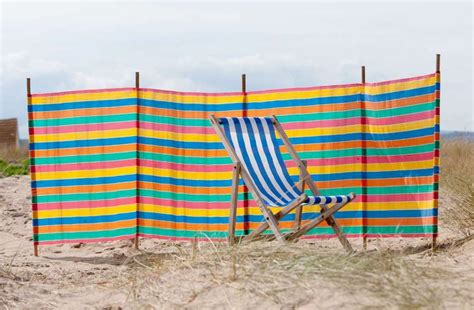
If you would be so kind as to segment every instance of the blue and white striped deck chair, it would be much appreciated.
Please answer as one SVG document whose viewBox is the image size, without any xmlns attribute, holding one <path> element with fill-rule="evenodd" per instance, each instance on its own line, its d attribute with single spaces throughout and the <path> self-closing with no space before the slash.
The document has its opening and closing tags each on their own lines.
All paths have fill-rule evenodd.
<svg viewBox="0 0 474 310">
<path fill-rule="evenodd" d="M 265 220 L 258 228 L 243 239 L 253 239 L 270 227 L 276 239 L 281 241 L 297 239 L 316 226 L 325 221 L 330 225 L 346 250 L 352 251 L 352 247 L 342 232 L 333 216 L 333 214 L 355 198 L 354 194 L 331 196 L 321 196 L 307 169 L 306 165 L 299 157 L 275 116 L 269 117 L 259 117 L 217 118 L 212 115 L 210 119 L 213 126 L 233 161 L 234 167 L 232 186 L 232 199 L 229 226 L 229 242 L 233 243 L 235 239 L 235 224 L 239 176 L 241 176 L 264 216 Z M 296 163 L 300 171 L 300 181 L 295 184 L 289 175 L 283 160 L 275 134 L 275 130 L 278 132 L 291 157 Z M 278 226 L 278 220 L 293 210 L 296 209 L 294 231 L 283 236 Z M 301 218 L 302 208 L 306 205 L 321 205 L 321 215 L 301 227 Z M 314 196 L 308 196 L 303 192 L 306 183 Z M 279 211 L 275 214 L 267 207 L 282 207 Z M 326 206 L 330 204 L 335 204 L 330 209 Z"/>
</svg>

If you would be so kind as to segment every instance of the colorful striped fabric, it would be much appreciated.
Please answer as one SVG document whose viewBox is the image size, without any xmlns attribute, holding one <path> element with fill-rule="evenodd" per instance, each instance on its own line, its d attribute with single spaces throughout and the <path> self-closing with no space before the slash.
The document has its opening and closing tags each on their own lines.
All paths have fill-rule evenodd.
<svg viewBox="0 0 474 310">
<path fill-rule="evenodd" d="M 357 84 L 239 93 L 190 93 L 145 89 L 121 89 L 32 95 L 29 107 L 35 242 L 41 243 L 93 241 L 133 237 L 137 231 L 140 236 L 175 240 L 195 238 L 226 239 L 231 187 L 232 163 L 208 119 L 211 114 L 221 117 L 263 117 L 276 114 L 300 156 L 308 161 L 309 170 L 323 195 L 344 195 L 353 191 L 358 197 L 337 214 L 338 222 L 348 236 L 431 236 L 437 233 L 437 198 L 439 143 L 439 74 L 432 74 L 407 79 L 371 84 Z M 246 235 L 263 221 L 260 211 L 241 183 L 236 228 L 236 235 Z M 297 181 L 299 171 L 279 141 L 283 158 L 293 182 Z M 321 225 L 309 232 L 307 238 L 332 236 L 332 230 L 327 226 Z M 305 206 L 303 221 L 318 216 L 319 206 Z M 281 220 L 282 231 L 291 229 L 294 215 L 290 214 Z"/>
<path fill-rule="evenodd" d="M 33 95 L 29 98 L 30 158 L 33 200 L 33 216 L 34 242 L 43 244 L 69 242 L 103 241 L 135 237 L 137 229 L 137 91 L 133 89 L 116 89 L 112 90 L 86 91 Z"/>
</svg>

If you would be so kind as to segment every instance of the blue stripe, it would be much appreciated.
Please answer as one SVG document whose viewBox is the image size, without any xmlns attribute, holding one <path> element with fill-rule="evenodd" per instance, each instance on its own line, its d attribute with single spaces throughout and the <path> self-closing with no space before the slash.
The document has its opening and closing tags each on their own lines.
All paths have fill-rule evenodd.
<svg viewBox="0 0 474 310">
<path fill-rule="evenodd" d="M 435 173 L 438 173 L 439 169 L 427 168 L 428 169 L 408 170 L 387 171 L 373 172 L 349 172 L 312 175 L 313 180 L 318 181 L 354 180 L 359 180 L 364 176 L 368 179 L 376 179 L 399 178 L 410 177 L 431 176 Z M 184 179 L 138 174 L 138 180 L 140 181 L 153 183 L 177 185 L 179 186 L 202 187 L 227 187 L 231 186 L 231 179 L 221 180 Z M 298 182 L 298 176 L 292 176 L 292 183 Z M 242 184 L 241 180 L 239 183 Z"/>
<path fill-rule="evenodd" d="M 395 133 L 381 134 L 359 133 L 346 134 L 322 136 L 306 137 L 298 137 L 290 138 L 292 144 L 297 145 L 303 144 L 318 143 L 345 142 L 348 141 L 359 141 L 365 138 L 369 141 L 378 141 L 399 140 L 433 135 L 434 131 L 434 127 L 429 127 L 427 128 Z M 205 149 L 220 150 L 224 148 L 222 143 L 218 142 L 191 142 L 171 140 L 150 138 L 139 137 L 139 143 L 142 144 L 152 145 L 186 149 Z M 282 141 L 278 139 L 278 145 L 283 145 Z"/>
<path fill-rule="evenodd" d="M 135 135 L 131 137 L 111 138 L 84 140 L 65 141 L 59 142 L 44 142 L 30 143 L 30 150 L 49 150 L 53 149 L 74 148 L 84 147 L 105 146 L 115 145 L 132 144 L 136 144 L 137 139 Z"/>
<path fill-rule="evenodd" d="M 246 148 L 245 145 L 241 145 L 245 151 L 245 155 L 252 153 L 255 158 L 255 164 L 257 165 L 257 169 L 259 170 L 265 184 L 268 188 L 268 192 L 262 185 L 262 190 L 265 195 L 271 198 L 273 194 L 276 197 L 280 198 L 281 201 L 285 202 L 286 200 L 279 194 L 272 181 L 272 179 L 263 165 L 261 154 L 257 150 L 257 139 L 261 141 L 262 139 L 259 132 L 254 132 L 249 119 L 245 117 L 244 121 L 244 125 L 247 129 L 248 134 L 247 135 L 250 145 L 250 149 Z M 252 177 L 256 183 L 260 184 L 260 181 L 256 175 L 252 176 Z M 251 165 L 251 161 L 248 155 L 243 158 L 248 159 L 246 163 L 247 165 Z M 241 131 L 237 135 L 242 136 L 243 135 Z M 234 123 L 238 122 L 237 119 Z M 277 205 L 281 205 L 279 202 Z"/>
<path fill-rule="evenodd" d="M 229 220 L 227 216 L 219 217 L 191 216 L 186 216 L 149 212 L 138 211 L 138 218 L 143 219 L 181 223 L 204 224 L 227 224 Z M 405 218 L 428 217 L 437 216 L 437 209 L 429 209 L 425 210 L 402 210 L 380 211 L 366 211 L 367 218 Z M 340 219 L 357 219 L 363 218 L 363 211 L 341 211 L 334 214 L 335 218 Z M 241 215 L 237 217 L 237 222 L 252 222 L 257 223 L 265 221 L 262 215 Z M 305 212 L 301 215 L 303 220 L 310 220 L 319 216 L 320 212 Z M 283 221 L 294 221 L 294 214 L 289 214 L 284 217 Z"/>
<path fill-rule="evenodd" d="M 128 99 L 100 100 L 94 101 L 87 101 L 75 102 L 52 104 L 32 104 L 28 105 L 28 112 L 43 112 L 52 111 L 71 110 L 75 109 L 98 108 L 117 107 L 130 105 L 135 106 L 138 104 L 136 98 L 130 98 Z"/>
<path fill-rule="evenodd" d="M 108 177 L 87 178 L 75 179 L 65 179 L 55 180 L 33 181 L 31 182 L 31 186 L 34 188 L 55 187 L 70 186 L 90 185 L 101 184 L 108 184 L 126 182 L 136 181 L 137 177 L 135 173 L 131 175 L 127 175 Z"/>
<path fill-rule="evenodd" d="M 338 96 L 303 99 L 282 100 L 261 102 L 250 102 L 246 104 L 246 109 L 259 110 L 275 108 L 301 106 L 306 106 L 330 104 L 340 104 L 360 101 L 362 96 L 359 93 L 354 95 Z M 141 106 L 164 109 L 185 111 L 216 112 L 243 110 L 244 106 L 243 102 L 235 103 L 213 104 L 179 103 L 145 99 L 139 99 L 139 105 Z"/>
<path fill-rule="evenodd" d="M 33 219 L 33 225 L 36 226 L 62 225 L 75 224 L 88 224 L 110 222 L 114 222 L 133 219 L 136 219 L 137 213 L 135 212 L 131 212 L 129 213 L 124 213 L 112 215 L 93 216 L 73 217 L 52 218 L 38 219 Z"/>
<path fill-rule="evenodd" d="M 436 89 L 436 84 L 433 85 L 414 89 L 413 89 L 394 92 L 375 95 L 364 95 L 363 100 L 367 102 L 377 102 L 393 100 L 410 97 L 425 95 L 434 93 Z"/>
<path fill-rule="evenodd" d="M 287 194 L 290 199 L 289 202 L 297 198 L 297 196 L 295 196 L 291 193 L 287 191 L 285 184 L 284 186 L 285 181 L 280 178 L 280 175 L 277 171 L 276 167 L 278 165 L 283 173 L 283 178 L 291 185 L 298 196 L 301 195 L 301 191 L 296 187 L 294 185 L 293 181 L 289 175 L 285 165 L 279 148 L 277 148 L 278 143 L 276 138 L 273 124 L 271 118 L 265 118 L 264 121 L 267 125 L 270 131 L 270 135 L 273 146 L 271 150 L 265 138 L 262 139 L 262 145 L 264 149 L 269 151 L 264 152 L 263 156 L 266 156 L 268 160 L 273 178 L 275 179 L 281 189 Z M 261 132 L 265 132 L 263 126 L 261 119 L 257 119 L 256 122 L 258 127 Z M 276 163 L 272 162 L 272 158 L 271 153 L 276 157 L 277 161 Z"/>
<path fill-rule="evenodd" d="M 250 176 L 258 190 L 262 195 L 266 203 L 274 205 L 279 205 L 273 197 L 266 192 L 263 186 L 259 180 L 256 172 L 252 166 L 251 162 L 246 150 L 245 144 L 243 140 L 242 134 L 242 129 L 238 120 L 235 118 L 229 120 L 225 118 L 221 120 L 226 135 L 235 150 L 235 144 L 237 143 L 241 151 L 240 153 L 236 150 L 241 159 L 247 166 L 247 170 Z M 236 130 L 237 141 L 234 141 L 230 133 L 230 122 L 231 120 Z"/>
</svg>

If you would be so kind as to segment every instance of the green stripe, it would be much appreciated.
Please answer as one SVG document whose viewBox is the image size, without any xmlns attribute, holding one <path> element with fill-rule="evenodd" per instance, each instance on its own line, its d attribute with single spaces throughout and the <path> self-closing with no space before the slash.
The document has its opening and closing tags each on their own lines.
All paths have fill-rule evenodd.
<svg viewBox="0 0 474 310">
<path fill-rule="evenodd" d="M 222 239 L 227 238 L 227 232 L 221 231 L 204 231 L 182 230 L 174 230 L 143 226 L 139 226 L 137 231 L 141 234 L 144 234 L 167 237 L 174 238 L 192 238 L 196 237 L 201 238 L 218 238 Z M 308 235 L 330 235 L 334 234 L 332 228 L 328 227 L 318 227 L 311 230 Z M 354 226 L 352 227 L 342 227 L 342 231 L 347 234 L 362 234 L 363 231 L 361 226 Z M 244 236 L 246 232 L 249 233 L 253 230 L 244 231 L 242 230 L 236 230 L 236 236 Z M 292 230 L 286 229 L 282 229 L 283 234 Z M 266 231 L 267 234 L 271 233 L 271 231 Z"/>
<path fill-rule="evenodd" d="M 360 117 L 362 117 L 360 108 L 355 110 L 339 111 L 324 112 L 304 114 L 284 115 L 277 116 L 281 123 L 323 120 L 330 120 Z M 432 101 L 427 103 L 423 103 L 415 105 L 381 110 L 366 110 L 367 116 L 375 118 L 396 116 L 415 113 L 433 110 L 436 101 Z M 139 119 L 142 121 L 151 122 L 161 124 L 169 124 L 179 126 L 212 127 L 211 126 L 209 119 L 179 118 L 163 116 L 158 116 L 146 114 L 140 114 Z"/>
<path fill-rule="evenodd" d="M 158 198 L 163 199 L 168 199 L 176 201 L 183 201 L 208 203 L 217 202 L 230 202 L 230 194 L 216 194 L 212 193 L 206 194 L 190 194 L 173 192 L 163 191 L 149 190 L 139 189 L 139 195 L 142 197 Z M 357 194 L 361 194 L 361 189 L 357 187 L 349 187 L 347 188 L 334 188 L 327 190 L 321 190 L 321 195 L 342 195 L 350 193 L 348 192 L 353 192 Z M 244 194 L 239 192 L 238 198 L 239 202 L 244 200 Z M 252 199 L 252 196 L 249 192 L 250 200 Z M 308 195 L 312 194 L 308 191 Z"/>
<path fill-rule="evenodd" d="M 424 233 L 428 234 L 437 233 L 437 226 L 431 225 L 427 225 L 425 226 L 367 226 L 367 233 L 370 234 L 420 234 Z"/>
<path fill-rule="evenodd" d="M 433 152 L 433 143 L 423 145 L 395 148 L 368 148 L 367 151 L 367 156 L 381 156 L 402 155 L 407 155 L 416 154 L 420 153 Z"/>
<path fill-rule="evenodd" d="M 138 231 L 142 234 L 154 235 L 157 236 L 181 238 L 192 238 L 196 237 L 205 238 L 218 238 L 223 239 L 227 237 L 227 232 L 219 231 L 204 231 L 182 230 L 172 230 L 153 227 L 139 226 Z M 431 234 L 437 232 L 437 226 L 373 226 L 368 228 L 368 233 L 371 234 Z M 309 231 L 308 235 L 334 235 L 334 230 L 330 227 L 316 227 Z M 360 235 L 363 233 L 363 226 L 354 226 L 346 227 L 342 227 L 342 233 Z M 244 230 L 237 230 L 235 235 L 242 236 L 246 233 L 249 233 L 253 230 L 242 231 Z M 289 232 L 292 230 L 286 229 L 282 229 L 282 232 Z M 272 232 L 268 230 L 264 233 L 269 234 Z"/>
<path fill-rule="evenodd" d="M 143 152 L 139 152 L 139 158 L 142 159 L 184 164 L 216 165 L 228 165 L 232 164 L 230 157 L 200 157 L 186 156 L 170 155 L 157 153 Z M 433 152 L 433 146 L 431 143 L 425 145 L 409 147 L 389 148 L 385 148 L 381 149 L 377 148 L 367 148 L 367 156 L 380 156 L 401 155 L 405 155 L 429 152 Z M 362 156 L 362 149 L 351 148 L 351 149 L 320 151 L 315 151 L 299 152 L 300 157 L 307 160 L 358 156 Z M 282 154 L 284 160 L 291 160 L 291 156 L 287 153 Z"/>
<path fill-rule="evenodd" d="M 378 118 L 395 116 L 399 116 L 407 114 L 420 113 L 418 112 L 432 111 L 435 106 L 435 101 L 430 101 L 432 102 L 418 104 L 414 105 L 389 109 L 379 110 L 366 110 L 367 117 Z"/>
<path fill-rule="evenodd" d="M 123 198 L 136 197 L 136 188 L 131 190 L 126 190 L 107 192 L 90 193 L 72 194 L 51 195 L 33 196 L 33 203 L 43 203 L 62 202 L 81 201 L 104 200 Z"/>
<path fill-rule="evenodd" d="M 104 154 L 82 155 L 69 156 L 57 157 L 42 157 L 34 158 L 33 165 L 63 164 L 78 163 L 86 163 L 101 162 L 119 160 L 136 159 L 136 152 L 132 151 L 133 152 L 111 153 Z"/>
<path fill-rule="evenodd" d="M 110 238 L 131 235 L 136 235 L 136 227 L 131 228 L 123 228 L 112 230 L 91 231 L 87 232 L 70 232 L 54 233 L 34 234 L 33 240 L 41 242 L 43 241 L 68 240 L 85 239 L 106 238 Z"/>
<path fill-rule="evenodd" d="M 46 119 L 35 119 L 29 121 L 30 128 L 45 127 L 49 127 L 69 125 L 91 124 L 102 123 L 117 122 L 132 121 L 136 120 L 136 113 L 129 113 L 127 114 L 104 115 L 98 116 L 94 116 L 74 117 L 68 118 Z"/>
<path fill-rule="evenodd" d="M 367 189 L 367 193 L 370 194 L 376 195 L 391 194 L 401 194 L 424 193 L 431 193 L 433 190 L 433 185 L 431 184 L 429 185 L 421 185 L 399 186 L 377 187 L 368 187 Z"/>
</svg>

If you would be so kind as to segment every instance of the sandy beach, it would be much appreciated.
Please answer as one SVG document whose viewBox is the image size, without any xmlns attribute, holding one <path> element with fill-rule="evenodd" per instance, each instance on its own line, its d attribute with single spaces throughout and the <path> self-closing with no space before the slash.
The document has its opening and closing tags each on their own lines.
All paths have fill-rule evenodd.
<svg viewBox="0 0 474 310">
<path fill-rule="evenodd" d="M 230 248 L 226 244 L 202 242 L 196 244 L 141 240 L 139 250 L 135 250 L 129 240 L 108 243 L 70 244 L 40 247 L 40 257 L 33 257 L 29 176 L 0 178 L 0 305 L 4 308 L 42 309 L 51 308 L 71 309 L 190 308 L 221 308 L 312 309 L 316 307 L 343 308 L 384 307 L 390 308 L 415 307 L 468 309 L 474 307 L 474 303 L 470 295 L 474 286 L 474 241 L 472 237 L 457 234 L 443 225 L 443 211 L 440 217 L 439 249 L 433 253 L 428 239 L 386 239 L 370 240 L 368 251 L 362 251 L 361 240 L 350 240 L 360 253 L 348 257 L 335 240 L 321 240 L 313 242 L 301 242 L 284 247 L 274 242 L 257 242 Z M 441 211 L 450 200 L 441 199 Z M 445 191 L 441 197 L 449 196 Z"/>
</svg>

